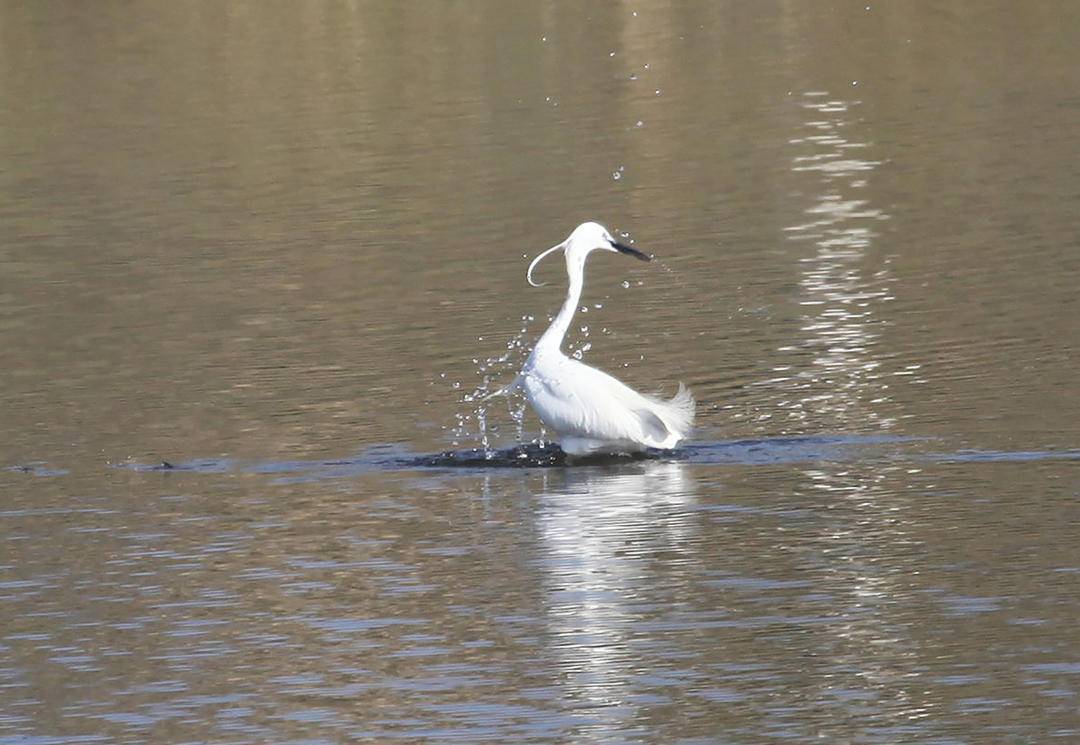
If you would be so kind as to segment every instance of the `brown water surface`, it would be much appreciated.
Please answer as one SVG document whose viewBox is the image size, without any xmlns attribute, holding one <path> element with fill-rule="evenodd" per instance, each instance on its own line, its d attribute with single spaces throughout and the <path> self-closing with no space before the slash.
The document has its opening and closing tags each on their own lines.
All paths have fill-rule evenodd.
<svg viewBox="0 0 1080 745">
<path fill-rule="evenodd" d="M 138 742 L 294 742 L 1035 743 L 1080 741 L 1080 208 L 1080 5 L 996 3 L 379 3 L 0 3 L 0 745 Z M 587 219 L 600 220 L 658 256 L 653 265 L 594 255 L 569 348 L 645 391 L 687 382 L 700 402 L 696 438 L 677 453 L 631 461 L 552 466 L 536 418 L 502 402 L 483 408 L 465 398 L 507 382 L 565 290 L 557 260 L 541 267 L 549 288 L 527 288 L 525 261 Z"/>
</svg>

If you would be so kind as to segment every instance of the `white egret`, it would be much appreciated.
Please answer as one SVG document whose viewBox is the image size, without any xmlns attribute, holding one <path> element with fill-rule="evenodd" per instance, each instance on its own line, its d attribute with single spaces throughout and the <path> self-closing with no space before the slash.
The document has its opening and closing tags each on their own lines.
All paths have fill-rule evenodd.
<svg viewBox="0 0 1080 745">
<path fill-rule="evenodd" d="M 587 257 L 594 250 L 620 252 L 648 262 L 652 257 L 615 240 L 603 226 L 594 222 L 585 222 L 577 227 L 565 241 L 542 252 L 530 263 L 526 278 L 533 287 L 532 271 L 545 256 L 560 249 L 564 251 L 569 283 L 567 297 L 554 320 L 538 341 L 514 382 L 492 395 L 506 394 L 520 387 L 543 423 L 557 434 L 563 451 L 570 455 L 583 455 L 595 453 L 627 453 L 649 448 L 670 449 L 687 436 L 693 424 L 695 401 L 683 383 L 672 400 L 663 400 L 637 392 L 607 373 L 565 355 L 561 350 L 561 345 L 575 313 L 582 293 L 584 269 Z"/>
</svg>

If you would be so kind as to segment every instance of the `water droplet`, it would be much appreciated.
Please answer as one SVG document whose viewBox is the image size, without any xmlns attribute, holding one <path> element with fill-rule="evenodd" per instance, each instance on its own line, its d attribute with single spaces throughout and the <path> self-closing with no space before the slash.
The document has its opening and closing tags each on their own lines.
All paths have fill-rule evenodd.
<svg viewBox="0 0 1080 745">
<path fill-rule="evenodd" d="M 635 124 L 636 129 L 637 128 L 641 128 L 644 126 L 644 122 L 642 120 L 638 120 Z"/>
<path fill-rule="evenodd" d="M 657 96 L 661 96 L 662 94 L 662 90 L 660 89 L 656 89 L 655 91 L 655 95 Z"/>
<path fill-rule="evenodd" d="M 614 57 L 616 56 L 616 52 L 614 51 L 610 51 L 609 53 L 609 57 Z"/>
<path fill-rule="evenodd" d="M 572 353 L 572 356 L 576 359 L 580 360 L 584 355 L 587 352 L 591 349 L 591 343 L 586 343 Z"/>
<path fill-rule="evenodd" d="M 644 63 L 643 69 L 648 70 L 650 69 L 650 65 L 651 64 L 647 63 L 645 65 Z"/>
<path fill-rule="evenodd" d="M 620 180 L 622 176 L 621 172 L 616 170 L 612 174 L 612 176 L 613 180 Z"/>
<path fill-rule="evenodd" d="M 603 304 L 601 303 L 596 303 L 595 305 L 594 303 L 594 308 L 599 309 L 603 308 Z"/>
<path fill-rule="evenodd" d="M 456 389 L 460 389 L 461 385 L 461 383 L 457 381 L 456 381 L 452 383 L 452 388 Z"/>
<path fill-rule="evenodd" d="M 628 289 L 630 286 L 630 282 L 626 280 L 624 280 L 621 284 L 621 285 L 624 289 Z"/>
<path fill-rule="evenodd" d="M 588 308 L 587 306 L 581 306 L 580 311 L 582 313 L 587 313 L 589 309 Z"/>
<path fill-rule="evenodd" d="M 631 73 L 627 78 L 631 81 L 635 81 L 639 78 L 638 77 L 636 73 Z"/>
<path fill-rule="evenodd" d="M 547 41 L 547 37 L 546 36 L 542 36 L 541 38 L 541 42 L 545 42 Z"/>
</svg>

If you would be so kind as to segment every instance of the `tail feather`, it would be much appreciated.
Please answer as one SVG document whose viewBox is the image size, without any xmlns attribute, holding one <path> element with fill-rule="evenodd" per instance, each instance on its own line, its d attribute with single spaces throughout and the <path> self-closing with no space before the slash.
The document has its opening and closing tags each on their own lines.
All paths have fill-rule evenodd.
<svg viewBox="0 0 1080 745">
<path fill-rule="evenodd" d="M 686 438 L 692 428 L 695 416 L 696 403 L 692 393 L 684 384 L 680 382 L 678 391 L 672 399 L 666 400 L 651 398 L 654 412 L 661 418 L 669 431 L 680 439 Z"/>
</svg>

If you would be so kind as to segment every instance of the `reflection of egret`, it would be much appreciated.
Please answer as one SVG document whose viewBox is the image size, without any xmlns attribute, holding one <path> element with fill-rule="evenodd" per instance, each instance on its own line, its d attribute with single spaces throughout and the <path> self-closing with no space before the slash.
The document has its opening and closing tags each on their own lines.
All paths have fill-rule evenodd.
<svg viewBox="0 0 1080 745">
<path fill-rule="evenodd" d="M 560 347 L 577 308 L 583 287 L 584 266 L 589 253 L 598 249 L 619 252 L 647 261 L 652 258 L 638 250 L 617 242 L 603 226 L 593 222 L 586 222 L 577 227 L 565 241 L 539 254 L 528 267 L 527 280 L 533 285 L 531 274 L 537 263 L 548 254 L 560 249 L 564 250 L 569 282 L 567 297 L 559 313 L 537 343 L 517 378 L 510 385 L 498 392 L 504 394 L 520 387 L 541 420 L 558 435 L 562 449 L 572 455 L 606 452 L 630 452 L 648 448 L 671 448 L 687 436 L 692 425 L 695 405 L 690 392 L 681 384 L 675 397 L 668 402 L 638 393 L 610 375 L 563 354 Z"/>
<path fill-rule="evenodd" d="M 694 524 L 695 481 L 688 477 L 685 464 L 675 461 L 644 460 L 631 467 L 563 469 L 544 472 L 543 486 L 537 498 L 543 506 L 541 520 L 549 557 L 562 556 L 582 574 L 572 584 L 576 587 L 586 587 L 601 576 L 617 577 L 635 555 L 634 545 L 638 545 L 648 557 L 659 546 L 669 549 L 685 542 L 687 530 Z"/>
<path fill-rule="evenodd" d="M 639 715 L 638 704 L 633 698 L 635 673 L 644 668 L 658 668 L 663 664 L 654 638 L 637 630 L 638 624 L 655 617 L 655 609 L 669 606 L 677 595 L 673 589 L 684 586 L 699 557 L 702 515 L 697 504 L 696 482 L 683 462 L 642 461 L 616 468 L 579 468 L 544 471 L 542 489 L 533 498 L 537 506 L 536 526 L 540 550 L 538 562 L 545 599 L 548 650 L 560 667 L 560 684 L 573 698 L 596 706 L 589 714 L 605 721 L 622 723 Z"/>
</svg>

